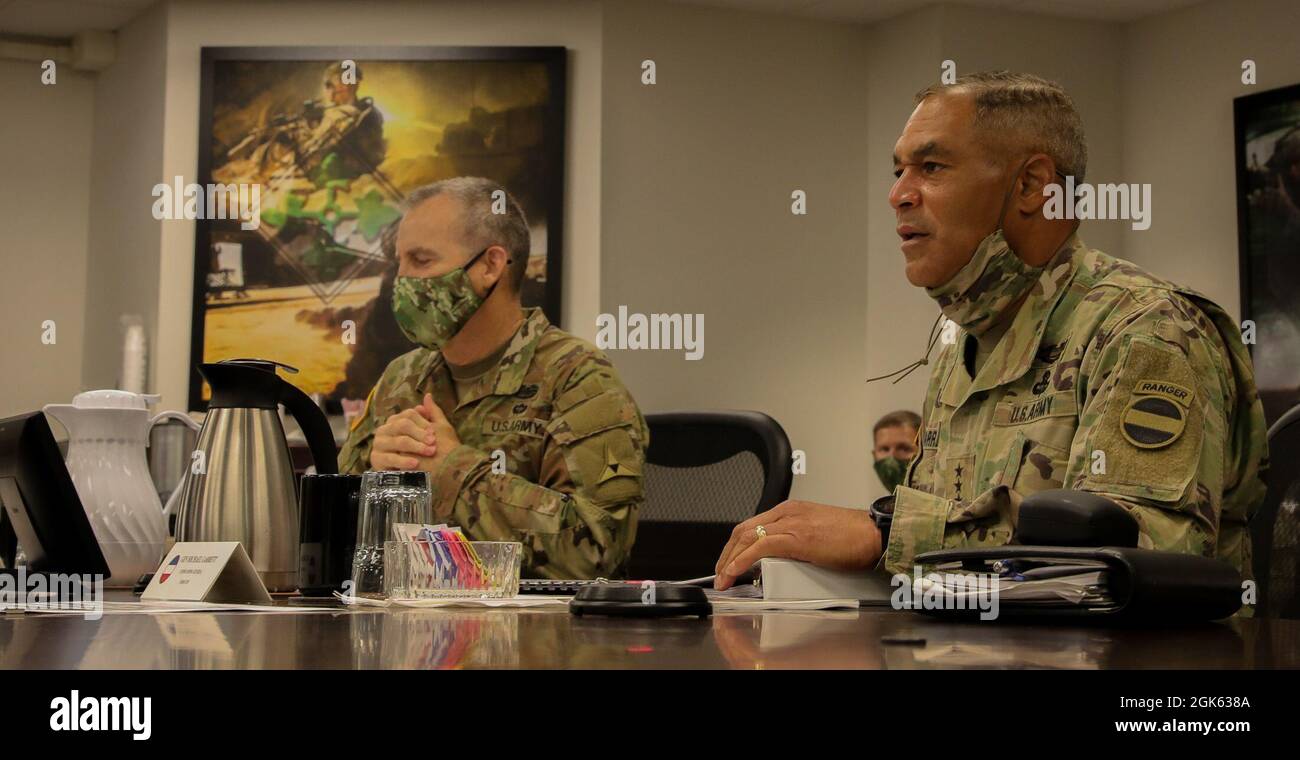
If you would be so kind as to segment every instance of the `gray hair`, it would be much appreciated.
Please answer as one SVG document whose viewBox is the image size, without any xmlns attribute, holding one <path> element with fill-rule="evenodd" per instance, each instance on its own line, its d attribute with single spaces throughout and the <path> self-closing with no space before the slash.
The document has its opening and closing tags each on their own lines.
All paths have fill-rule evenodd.
<svg viewBox="0 0 1300 760">
<path fill-rule="evenodd" d="M 994 71 L 974 73 L 958 77 L 952 85 L 932 85 L 917 93 L 914 102 L 918 104 L 931 95 L 952 93 L 969 94 L 974 98 L 976 128 L 1003 154 L 1022 150 L 1049 155 L 1062 174 L 1083 181 L 1087 163 L 1087 149 L 1082 122 L 1072 99 L 1059 84 L 1030 74 Z"/>
<path fill-rule="evenodd" d="M 513 287 L 518 290 L 523 282 L 530 250 L 530 234 L 525 214 L 515 198 L 498 183 L 481 177 L 456 177 L 424 185 L 409 192 L 403 200 L 403 210 L 408 213 L 423 202 L 439 195 L 447 194 L 459 201 L 464 211 L 461 222 L 463 239 L 475 253 L 492 245 L 499 245 L 505 248 L 511 260 L 508 272 Z M 499 190 L 505 200 L 504 213 L 493 213 L 493 197 Z"/>
</svg>

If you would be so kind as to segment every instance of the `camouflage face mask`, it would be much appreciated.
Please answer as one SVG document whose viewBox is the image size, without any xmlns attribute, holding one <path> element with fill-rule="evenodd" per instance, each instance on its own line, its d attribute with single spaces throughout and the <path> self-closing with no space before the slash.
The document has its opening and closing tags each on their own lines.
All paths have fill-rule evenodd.
<svg viewBox="0 0 1300 760">
<path fill-rule="evenodd" d="M 395 319 L 405 336 L 412 342 L 431 350 L 439 350 L 459 331 L 482 304 L 485 297 L 476 295 L 466 270 L 488 250 L 484 249 L 463 266 L 443 275 L 428 277 L 398 276 L 395 280 L 392 299 L 392 307 Z"/>
<path fill-rule="evenodd" d="M 1005 310 L 1028 292 L 1041 274 L 1041 270 L 1026 263 L 1009 247 L 1000 228 L 983 240 L 968 263 L 943 285 L 926 289 L 929 296 L 936 300 L 944 315 L 974 336 L 982 335 L 1002 314 Z"/>
<path fill-rule="evenodd" d="M 890 494 L 893 494 L 896 488 L 903 483 L 906 473 L 908 462 L 891 455 L 875 461 L 873 467 L 882 484 Z"/>
</svg>

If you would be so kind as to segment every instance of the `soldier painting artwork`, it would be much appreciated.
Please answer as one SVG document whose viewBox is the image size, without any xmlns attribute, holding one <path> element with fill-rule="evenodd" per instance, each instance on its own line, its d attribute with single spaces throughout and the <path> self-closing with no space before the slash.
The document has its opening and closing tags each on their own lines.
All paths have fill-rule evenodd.
<svg viewBox="0 0 1300 760">
<path fill-rule="evenodd" d="M 1238 227 L 1241 271 L 1243 316 L 1254 324 L 1254 335 L 1248 335 L 1256 345 L 1273 345 L 1277 350 L 1254 352 L 1259 389 L 1268 420 L 1274 421 L 1300 400 L 1300 369 L 1294 357 L 1300 354 L 1300 307 L 1294 295 L 1300 284 L 1300 85 L 1237 98 L 1235 103 L 1238 181 Z"/>
<path fill-rule="evenodd" d="M 204 48 L 201 104 L 200 181 L 217 187 L 258 187 L 261 213 L 253 230 L 236 219 L 199 219 L 196 237 L 196 277 L 191 365 L 243 356 L 273 359 L 298 368 L 288 379 L 306 392 L 356 411 L 391 360 L 415 347 L 393 320 L 390 305 L 397 266 L 393 240 L 403 198 L 413 187 L 460 175 L 485 176 L 506 186 L 527 211 L 532 242 L 521 300 L 558 321 L 563 148 L 563 51 L 551 48 L 361 49 Z M 208 391 L 195 372 L 191 379 L 190 408 L 203 408 Z"/>
</svg>

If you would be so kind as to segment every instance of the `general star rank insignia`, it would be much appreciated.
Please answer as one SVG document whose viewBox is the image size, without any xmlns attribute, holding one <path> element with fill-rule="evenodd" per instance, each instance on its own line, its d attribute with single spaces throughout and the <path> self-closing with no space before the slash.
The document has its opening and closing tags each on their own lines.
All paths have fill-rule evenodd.
<svg viewBox="0 0 1300 760">
<path fill-rule="evenodd" d="M 1155 381 L 1140 381 L 1137 386 L 1121 417 L 1121 432 L 1125 439 L 1138 448 L 1155 449 L 1167 446 L 1176 441 L 1182 434 L 1186 423 L 1186 407 L 1193 395 L 1192 391 L 1177 385 Z"/>
</svg>

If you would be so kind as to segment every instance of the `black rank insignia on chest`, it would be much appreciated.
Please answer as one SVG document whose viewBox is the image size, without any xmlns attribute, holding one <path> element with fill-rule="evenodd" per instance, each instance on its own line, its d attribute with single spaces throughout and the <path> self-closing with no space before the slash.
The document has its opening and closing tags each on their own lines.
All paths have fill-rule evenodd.
<svg viewBox="0 0 1300 760">
<path fill-rule="evenodd" d="M 1066 341 L 1062 341 L 1055 344 L 1043 345 L 1038 349 L 1035 359 L 1037 363 L 1046 364 L 1054 364 L 1059 358 L 1064 348 Z"/>
<path fill-rule="evenodd" d="M 1045 369 L 1040 378 L 1032 387 L 1032 392 L 1036 395 L 1042 394 L 1048 388 L 1051 374 L 1051 369 Z"/>
</svg>

